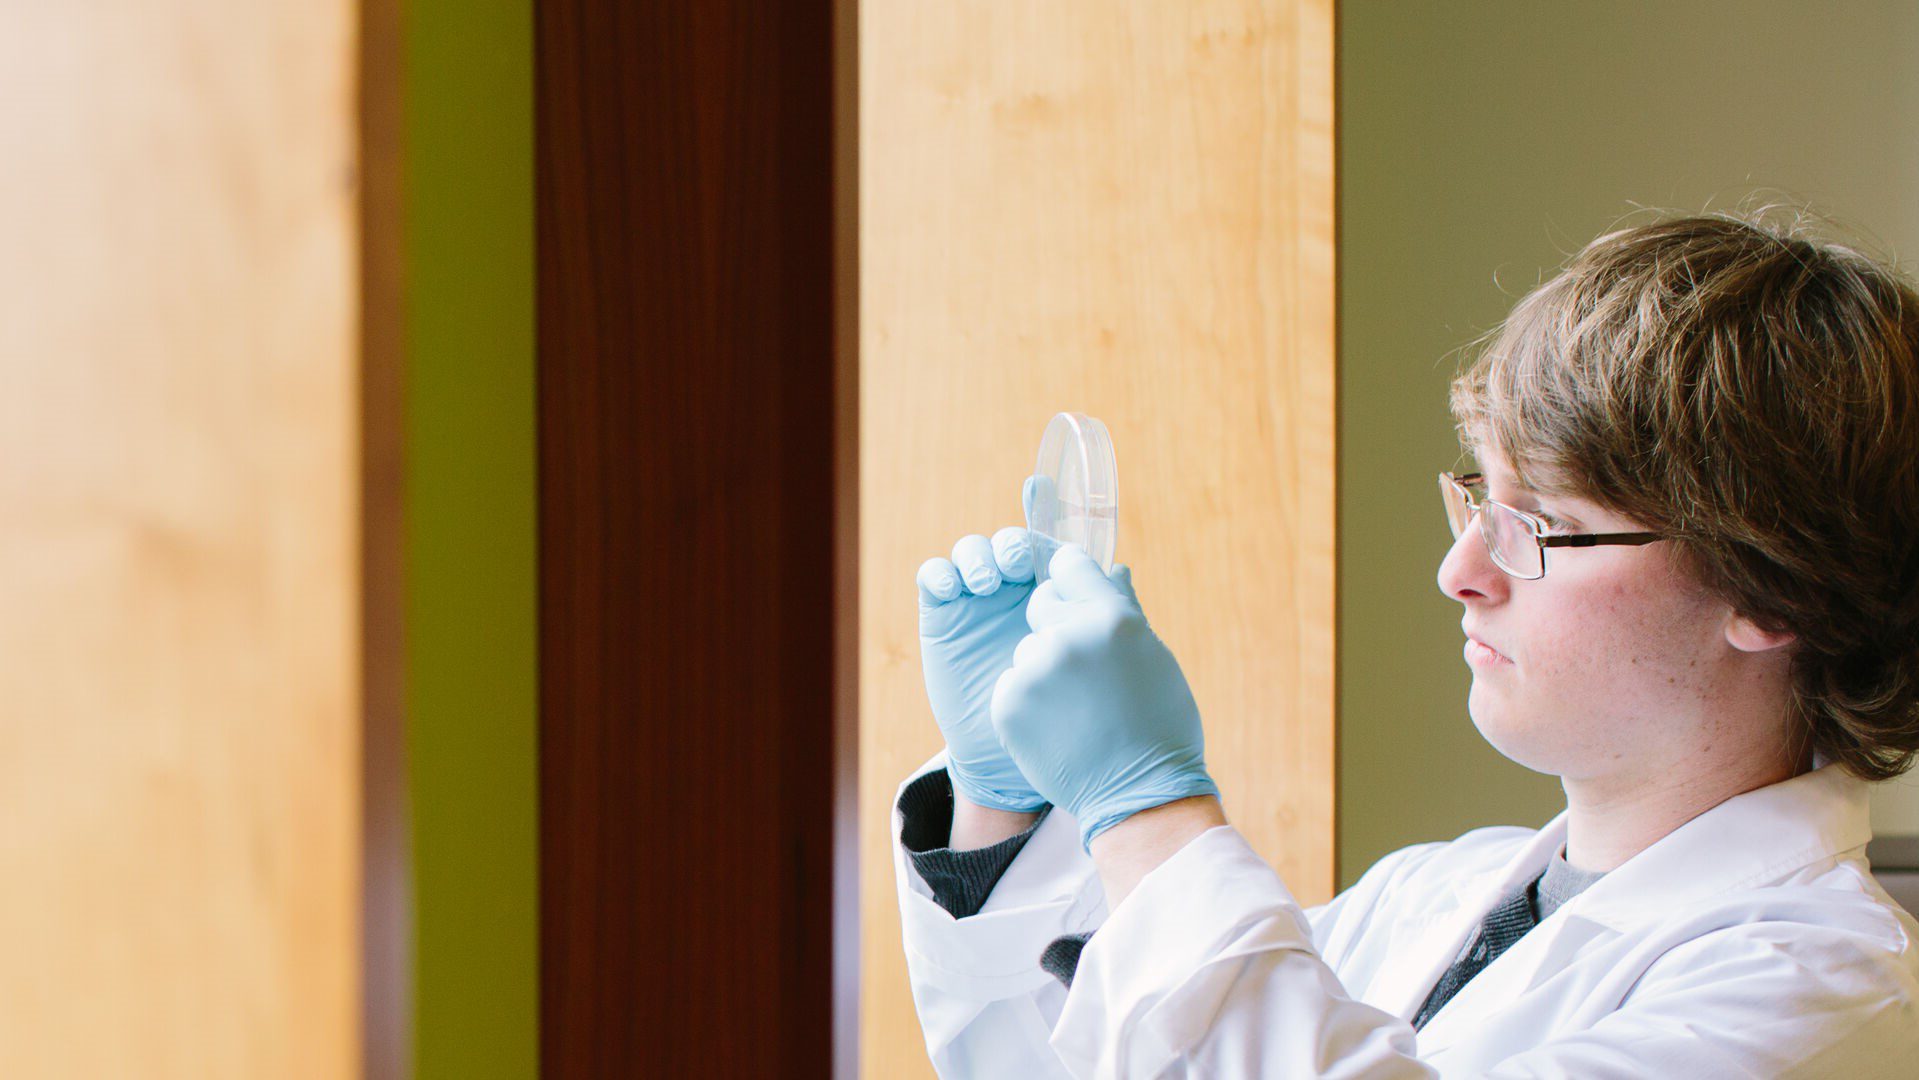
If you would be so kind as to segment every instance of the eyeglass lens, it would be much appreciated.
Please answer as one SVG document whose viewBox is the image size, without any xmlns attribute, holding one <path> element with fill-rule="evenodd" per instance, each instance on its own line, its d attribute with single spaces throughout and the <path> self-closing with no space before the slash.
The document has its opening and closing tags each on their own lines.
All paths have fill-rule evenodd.
<svg viewBox="0 0 1919 1080">
<path fill-rule="evenodd" d="M 1530 579 L 1540 577 L 1543 571 L 1543 553 L 1534 532 L 1526 522 L 1501 504 L 1487 502 L 1481 495 L 1478 506 L 1481 535 L 1493 560 L 1502 570 L 1516 577 Z M 1459 485 L 1442 477 L 1441 488 L 1449 523 L 1455 540 L 1470 521 L 1475 509 Z"/>
</svg>

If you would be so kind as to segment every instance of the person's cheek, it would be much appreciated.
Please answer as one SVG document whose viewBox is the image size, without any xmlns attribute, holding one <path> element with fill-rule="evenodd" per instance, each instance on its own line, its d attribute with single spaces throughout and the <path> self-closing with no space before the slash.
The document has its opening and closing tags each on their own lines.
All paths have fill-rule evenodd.
<svg viewBox="0 0 1919 1080">
<path fill-rule="evenodd" d="M 1563 619 L 1535 623 L 1532 630 L 1515 647 L 1515 667 L 1508 673 L 1513 687 L 1511 707 L 1521 714 L 1512 722 L 1525 728 L 1532 751 L 1556 761 L 1566 749 L 1580 742 L 1580 732 L 1596 698 L 1608 689 L 1598 684 L 1591 658 L 1591 627 Z"/>
</svg>

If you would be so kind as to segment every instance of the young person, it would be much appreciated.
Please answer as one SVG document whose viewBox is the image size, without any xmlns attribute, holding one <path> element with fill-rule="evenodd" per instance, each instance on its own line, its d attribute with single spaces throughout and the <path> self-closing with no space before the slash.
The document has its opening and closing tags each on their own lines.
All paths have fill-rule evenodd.
<svg viewBox="0 0 1919 1080">
<path fill-rule="evenodd" d="M 1919 751 L 1919 297 L 1888 269 L 1848 249 L 1750 218 L 1702 215 L 1602 235 L 1520 303 L 1453 384 L 1452 410 L 1480 473 L 1439 477 L 1454 543 L 1438 570 L 1438 587 L 1462 606 L 1472 722 L 1501 754 L 1563 781 L 1568 807 L 1542 829 L 1489 828 L 1391 853 L 1331 902 L 1305 911 L 1225 819 L 1204 761 L 1200 715 L 1176 661 L 1148 626 L 1124 566 L 1107 575 L 1078 549 L 1063 549 L 1036 590 L 1024 531 L 967 537 L 918 573 L 925 684 L 948 747 L 903 785 L 894 811 L 895 862 L 909 972 L 930 1055 L 942 1075 L 994 1077 L 1869 1076 L 1919 1076 L 1919 927 L 1868 874 L 1868 784 L 1904 772 Z"/>
</svg>

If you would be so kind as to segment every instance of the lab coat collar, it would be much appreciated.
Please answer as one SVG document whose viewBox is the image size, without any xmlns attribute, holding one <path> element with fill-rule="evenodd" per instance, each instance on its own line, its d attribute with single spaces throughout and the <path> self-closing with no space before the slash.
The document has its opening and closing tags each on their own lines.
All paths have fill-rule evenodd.
<svg viewBox="0 0 1919 1080">
<path fill-rule="evenodd" d="M 1453 904 L 1414 916 L 1401 961 L 1384 969 L 1368 998 L 1377 1006 L 1410 1022 L 1430 991 L 1486 914 L 1498 901 L 1539 874 L 1564 841 L 1565 822 L 1563 813 L 1535 834 L 1502 866 L 1475 874 L 1461 874 L 1453 880 Z M 1427 1046 L 1427 1033 L 1421 1032 L 1421 1047 Z"/>
<path fill-rule="evenodd" d="M 1506 1003 L 1535 983 L 1543 966 L 1595 931 L 1629 934 L 1692 903 L 1725 893 L 1775 883 L 1808 866 L 1863 847 L 1870 837 L 1868 786 L 1817 757 L 1813 771 L 1736 796 L 1694 817 L 1568 901 L 1467 985 L 1419 1033 L 1421 1053 L 1430 1055 L 1450 1046 L 1469 1030 L 1473 1020 Z M 1442 921 L 1436 947 L 1418 958 L 1417 974 L 1391 987 L 1387 1007 L 1408 1018 L 1491 905 L 1537 877 L 1565 842 L 1568 816 L 1562 812 L 1531 838 L 1500 869 L 1461 880 L 1454 889 L 1460 906 Z"/>
<path fill-rule="evenodd" d="M 1773 883 L 1806 866 L 1864 846 L 1871 837 L 1868 784 L 1817 757 L 1814 770 L 1733 797 L 1705 811 L 1622 864 L 1566 904 L 1562 911 L 1619 930 L 1668 914 L 1680 906 L 1726 892 Z M 1562 811 L 1497 872 L 1466 878 L 1455 886 L 1461 908 L 1483 912 L 1504 896 L 1535 879 L 1566 843 L 1567 813 Z"/>
<path fill-rule="evenodd" d="M 1527 987 L 1554 952 L 1545 941 L 1569 933 L 1580 937 L 1595 929 L 1622 934 L 1671 914 L 1681 906 L 1726 892 L 1774 883 L 1811 864 L 1863 847 L 1870 837 L 1868 785 L 1817 757 L 1813 771 L 1733 797 L 1693 818 L 1575 896 L 1489 968 L 1498 979 L 1474 979 L 1455 999 L 1473 1016 Z M 1409 1019 L 1487 911 L 1498 901 L 1537 878 L 1566 842 L 1568 816 L 1564 811 L 1526 841 L 1501 867 L 1475 875 L 1463 875 L 1454 885 L 1456 908 L 1435 914 L 1411 961 L 1380 987 L 1380 1006 Z M 1459 1036 L 1462 1012 L 1450 1002 L 1420 1034 L 1422 1052 L 1443 1048 Z"/>
</svg>

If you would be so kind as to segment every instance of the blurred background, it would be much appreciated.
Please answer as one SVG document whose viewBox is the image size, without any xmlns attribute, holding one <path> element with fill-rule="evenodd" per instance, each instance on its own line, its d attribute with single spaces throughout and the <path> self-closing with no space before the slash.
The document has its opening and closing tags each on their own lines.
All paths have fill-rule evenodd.
<svg viewBox="0 0 1919 1080">
<path fill-rule="evenodd" d="M 1459 609 L 1434 583 L 1448 540 L 1431 475 L 1456 465 L 1459 449 L 1444 402 L 1459 348 L 1496 323 L 1516 300 L 1586 242 L 1638 210 L 1731 209 L 1755 199 L 1803 204 L 1830 217 L 1858 247 L 1909 266 L 1919 247 L 1919 142 L 1909 134 L 1919 111 L 1919 8 L 1889 0 L 1817 7 L 1783 1 L 1590 4 L 1344 2 L 1340 6 L 1340 739 L 1339 851 L 1342 887 L 1388 850 L 1498 822 L 1541 824 L 1564 806 L 1558 783 L 1504 760 L 1477 735 L 1463 709 L 1470 674 L 1457 659 Z M 1919 785 L 1909 777 L 1877 789 L 1874 818 L 1879 833 L 1919 834 Z"/>
<path fill-rule="evenodd" d="M 0 711 L 0 1076 L 136 1077 L 928 1074 L 903 987 L 883 828 L 895 784 L 936 747 L 909 630 L 911 568 L 961 535 L 1014 522 L 1016 482 L 1051 411 L 1085 407 L 1114 428 L 1126 503 L 1119 553 L 1184 661 L 1237 783 L 1226 805 L 1307 899 L 1322 899 L 1392 849 L 1494 823 L 1541 824 L 1561 808 L 1558 784 L 1500 759 L 1466 717 L 1457 610 L 1432 581 L 1447 540 L 1432 477 L 1459 459 L 1444 400 L 1457 352 L 1582 243 L 1639 209 L 1732 208 L 1759 193 L 1821 210 L 1870 251 L 1896 260 L 1919 249 L 1919 12 L 1906 3 L 1271 0 L 1256 4 L 974 4 L 361 0 L 295 5 L 8 3 L 0 69 Z M 1919 838 L 1919 781 L 1876 791 L 1878 834 Z M 1229 591 L 1251 573 L 1273 605 L 1264 614 Z"/>
</svg>

